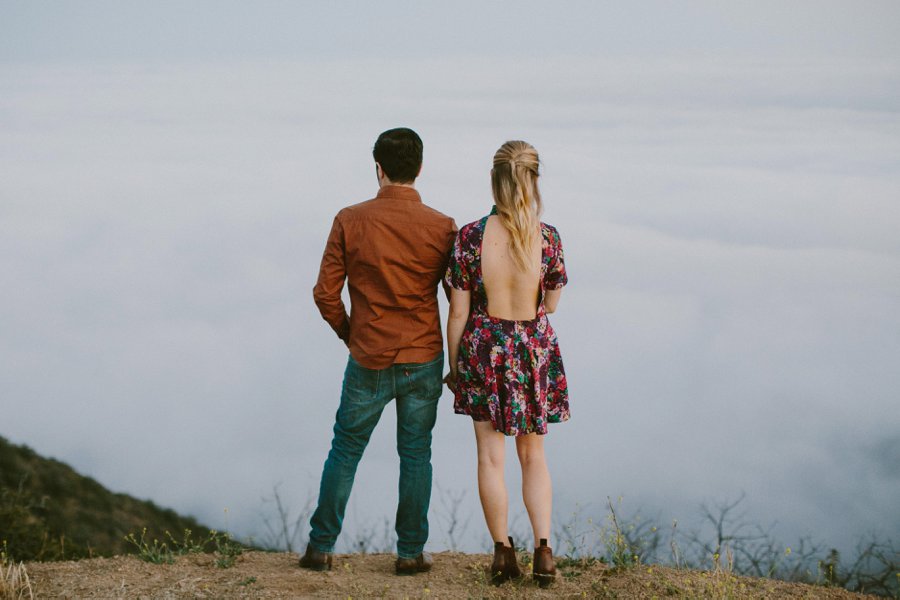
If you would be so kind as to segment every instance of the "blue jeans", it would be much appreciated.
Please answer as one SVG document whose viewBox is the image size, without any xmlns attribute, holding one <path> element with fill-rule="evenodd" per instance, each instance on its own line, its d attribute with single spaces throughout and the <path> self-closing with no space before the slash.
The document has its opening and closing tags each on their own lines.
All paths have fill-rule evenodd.
<svg viewBox="0 0 900 600">
<path fill-rule="evenodd" d="M 432 430 L 435 424 L 438 400 L 442 391 L 443 354 L 429 363 L 396 364 L 381 370 L 366 369 L 350 357 L 345 371 L 340 404 L 336 416 L 332 445 L 324 466 L 317 507 L 311 518 L 310 546 L 321 552 L 332 552 L 341 529 L 357 466 L 384 408 L 392 399 L 396 399 L 397 417 L 397 449 L 400 459 L 399 500 L 396 517 L 397 553 L 400 558 L 414 558 L 421 554 L 428 536 L 427 514 L 430 501 L 432 482 L 431 449 Z"/>
</svg>

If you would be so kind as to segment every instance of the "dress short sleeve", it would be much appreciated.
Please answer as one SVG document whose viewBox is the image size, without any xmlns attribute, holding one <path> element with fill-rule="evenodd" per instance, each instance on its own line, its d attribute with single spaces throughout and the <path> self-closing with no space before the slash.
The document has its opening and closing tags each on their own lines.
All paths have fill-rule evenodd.
<svg viewBox="0 0 900 600">
<path fill-rule="evenodd" d="M 466 237 L 465 233 L 468 228 L 464 228 L 459 231 L 454 242 L 444 280 L 447 285 L 458 290 L 471 290 L 471 257 L 466 248 Z"/>
<path fill-rule="evenodd" d="M 568 282 L 564 261 L 564 254 L 561 239 L 558 232 L 555 227 L 548 225 L 543 225 L 542 227 L 546 243 L 544 249 L 544 256 L 545 268 L 543 278 L 543 288 L 546 290 L 555 290 L 564 287 Z"/>
</svg>

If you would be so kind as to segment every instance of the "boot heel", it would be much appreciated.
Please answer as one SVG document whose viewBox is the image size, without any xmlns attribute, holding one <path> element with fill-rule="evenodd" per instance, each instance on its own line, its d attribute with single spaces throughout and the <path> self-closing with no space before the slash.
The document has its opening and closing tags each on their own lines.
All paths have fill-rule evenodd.
<svg viewBox="0 0 900 600">
<path fill-rule="evenodd" d="M 542 588 L 547 588 L 555 581 L 556 573 L 555 563 L 552 556 L 552 549 L 548 547 L 546 539 L 540 539 L 539 543 L 539 547 L 534 550 L 532 573 L 533 580 Z"/>
</svg>

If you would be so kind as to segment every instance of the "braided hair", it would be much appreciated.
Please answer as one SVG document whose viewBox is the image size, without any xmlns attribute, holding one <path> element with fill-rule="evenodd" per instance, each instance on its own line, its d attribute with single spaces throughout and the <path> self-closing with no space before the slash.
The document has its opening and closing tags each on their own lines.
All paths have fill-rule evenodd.
<svg viewBox="0 0 900 600">
<path fill-rule="evenodd" d="M 542 203 L 537 183 L 539 172 L 539 158 L 536 149 L 526 142 L 517 140 L 504 143 L 494 155 L 491 179 L 494 200 L 500 221 L 510 234 L 510 248 L 512 257 L 519 268 L 524 271 L 533 265 L 533 256 L 530 251 L 539 233 L 539 219 L 542 209 Z"/>
</svg>

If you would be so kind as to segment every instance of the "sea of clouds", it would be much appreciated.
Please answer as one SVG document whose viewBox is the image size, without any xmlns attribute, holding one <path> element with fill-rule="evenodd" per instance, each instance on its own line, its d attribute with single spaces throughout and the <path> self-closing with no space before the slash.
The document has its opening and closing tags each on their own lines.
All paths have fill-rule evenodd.
<svg viewBox="0 0 900 600">
<path fill-rule="evenodd" d="M 492 153 L 505 139 L 527 139 L 542 153 L 545 219 L 561 231 L 571 281 L 551 322 L 559 334 L 571 388 L 572 421 L 552 428 L 546 443 L 554 481 L 556 518 L 605 514 L 606 497 L 665 523 L 698 524 L 699 504 L 741 497 L 748 521 L 776 527 L 786 544 L 807 533 L 841 549 L 875 529 L 900 539 L 900 413 L 896 409 L 900 375 L 900 62 L 883 60 L 594 58 L 581 56 L 524 62 L 501 59 L 398 59 L 390 64 L 358 58 L 241 62 L 0 65 L 0 406 L 0 434 L 71 464 L 112 489 L 152 500 L 243 536 L 264 537 L 273 485 L 293 510 L 315 495 L 337 404 L 346 351 L 317 313 L 310 294 L 332 217 L 342 206 L 372 197 L 377 190 L 370 148 L 379 131 L 398 125 L 413 126 L 425 140 L 425 164 L 418 186 L 426 202 L 466 224 L 491 209 L 488 175 Z M 349 549 L 354 533 L 394 517 L 397 469 L 394 411 L 389 406 L 361 464 L 342 542 Z M 479 550 L 486 544 L 475 482 L 474 440 L 468 419 L 452 414 L 452 397 L 445 392 L 434 436 L 434 475 L 444 491 L 465 492 L 464 510 L 473 515 L 464 549 Z M 439 520 L 445 510 L 435 494 L 431 548 L 450 544 Z M 514 513 L 522 511 L 512 445 L 508 472 Z"/>
</svg>

